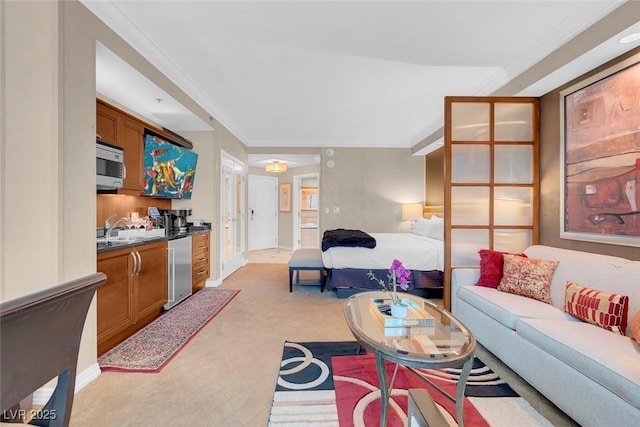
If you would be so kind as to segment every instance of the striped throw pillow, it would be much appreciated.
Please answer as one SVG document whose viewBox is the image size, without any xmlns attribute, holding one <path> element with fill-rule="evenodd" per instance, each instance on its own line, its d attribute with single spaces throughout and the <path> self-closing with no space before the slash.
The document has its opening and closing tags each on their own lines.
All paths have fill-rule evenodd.
<svg viewBox="0 0 640 427">
<path fill-rule="evenodd" d="M 581 286 L 571 281 L 567 281 L 565 292 L 565 311 L 575 317 L 603 328 L 610 331 L 625 335 L 625 331 L 627 324 L 628 304 L 629 296 L 607 293 Z"/>
</svg>

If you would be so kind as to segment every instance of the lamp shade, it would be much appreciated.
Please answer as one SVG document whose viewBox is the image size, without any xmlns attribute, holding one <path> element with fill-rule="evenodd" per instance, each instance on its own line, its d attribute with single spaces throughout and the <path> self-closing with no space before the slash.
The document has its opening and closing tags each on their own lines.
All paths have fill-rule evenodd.
<svg viewBox="0 0 640 427">
<path fill-rule="evenodd" d="M 414 221 L 422 217 L 423 217 L 423 208 L 421 203 L 411 203 L 409 204 L 403 204 L 402 207 L 402 217 L 401 217 L 403 221 Z"/>
<path fill-rule="evenodd" d="M 278 161 L 273 161 L 273 162 L 266 164 L 265 171 L 271 173 L 279 173 L 286 172 L 287 170 L 287 166 L 285 163 L 281 163 Z"/>
</svg>

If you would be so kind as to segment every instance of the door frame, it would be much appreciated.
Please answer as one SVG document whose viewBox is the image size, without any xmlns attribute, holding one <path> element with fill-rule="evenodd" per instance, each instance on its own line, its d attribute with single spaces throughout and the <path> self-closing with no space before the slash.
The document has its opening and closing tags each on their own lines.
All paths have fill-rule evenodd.
<svg viewBox="0 0 640 427">
<path fill-rule="evenodd" d="M 221 149 L 220 174 L 220 220 L 219 227 L 220 231 L 219 246 L 220 253 L 219 262 L 220 280 L 222 281 L 231 274 L 247 263 L 246 255 L 245 240 L 246 233 L 245 226 L 246 222 L 245 209 L 246 181 L 245 176 L 247 171 L 245 163 L 227 152 Z M 225 161 L 230 161 L 242 167 L 241 183 L 240 187 L 241 191 L 240 197 L 240 217 L 236 222 L 240 228 L 240 260 L 234 264 L 229 264 L 234 267 L 225 271 L 224 267 L 225 263 L 225 226 L 224 222 L 225 200 L 225 180 L 224 171 Z"/>
<path fill-rule="evenodd" d="M 320 218 L 319 214 L 320 212 L 320 201 L 321 197 L 320 180 L 320 174 L 316 172 L 307 174 L 295 175 L 293 177 L 293 187 L 292 191 L 293 195 L 292 199 L 293 219 L 293 250 L 299 249 L 301 246 L 300 221 L 301 215 L 301 208 L 300 210 L 301 202 L 300 197 L 302 180 L 306 178 L 316 178 L 318 189 L 318 221 Z M 320 235 L 319 237 L 320 224 L 318 224 L 318 242 Z"/>
</svg>

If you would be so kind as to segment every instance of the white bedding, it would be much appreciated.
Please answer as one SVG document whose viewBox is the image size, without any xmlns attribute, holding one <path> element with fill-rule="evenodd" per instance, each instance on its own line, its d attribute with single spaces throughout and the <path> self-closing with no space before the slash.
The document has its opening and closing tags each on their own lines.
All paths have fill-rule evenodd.
<svg viewBox="0 0 640 427">
<path fill-rule="evenodd" d="M 400 260 L 407 269 L 414 270 L 428 271 L 435 270 L 444 271 L 444 245 L 443 241 L 411 233 L 369 233 L 376 241 L 376 247 L 372 249 L 359 247 L 334 247 L 322 252 L 323 261 L 325 268 L 343 269 L 347 268 L 366 269 L 389 269 L 394 259 Z"/>
</svg>

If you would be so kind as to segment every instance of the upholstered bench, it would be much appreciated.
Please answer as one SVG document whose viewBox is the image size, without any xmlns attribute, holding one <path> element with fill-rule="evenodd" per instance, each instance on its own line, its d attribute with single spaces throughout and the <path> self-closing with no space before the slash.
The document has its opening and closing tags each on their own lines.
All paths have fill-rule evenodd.
<svg viewBox="0 0 640 427">
<path fill-rule="evenodd" d="M 319 273 L 319 281 L 318 283 L 321 287 L 321 292 L 323 292 L 325 283 L 324 280 L 324 267 L 322 257 L 322 253 L 320 249 L 298 249 L 293 254 L 288 264 L 289 268 L 289 284 L 290 292 L 292 292 L 293 280 L 293 273 L 296 272 L 296 280 L 295 284 L 300 284 L 300 279 L 299 275 L 301 270 L 317 270 Z"/>
</svg>

